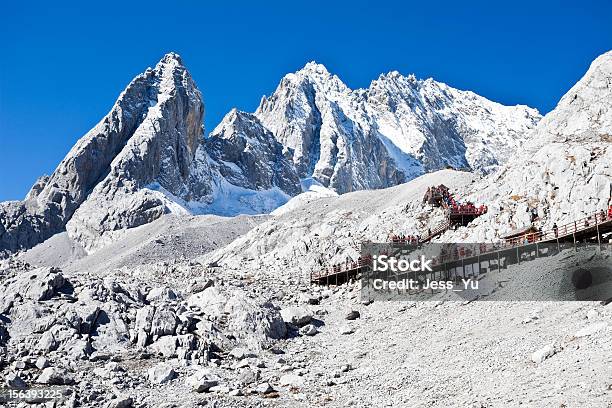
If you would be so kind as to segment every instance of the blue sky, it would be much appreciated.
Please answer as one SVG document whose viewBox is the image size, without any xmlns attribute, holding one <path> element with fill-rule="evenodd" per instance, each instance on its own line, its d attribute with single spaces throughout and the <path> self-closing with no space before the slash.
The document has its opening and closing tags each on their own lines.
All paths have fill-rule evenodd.
<svg viewBox="0 0 612 408">
<path fill-rule="evenodd" d="M 404 74 L 414 73 L 420 78 L 432 77 L 461 89 L 468 89 L 504 104 L 529 104 L 544 113 L 550 111 L 565 92 L 580 78 L 595 57 L 612 48 L 612 1 L 511 1 L 504 5 L 494 1 L 444 2 L 289 1 L 230 2 L 143 1 L 99 2 L 5 2 L 0 17 L 0 200 L 22 199 L 39 174 L 51 173 L 75 142 L 106 114 L 121 91 L 134 76 L 156 63 L 168 50 L 180 53 L 205 97 L 207 132 L 233 107 L 253 112 L 263 95 L 271 93 L 285 73 L 297 70 L 312 59 L 325 65 L 351 88 L 365 87 L 382 72 L 397 70 Z"/>
</svg>

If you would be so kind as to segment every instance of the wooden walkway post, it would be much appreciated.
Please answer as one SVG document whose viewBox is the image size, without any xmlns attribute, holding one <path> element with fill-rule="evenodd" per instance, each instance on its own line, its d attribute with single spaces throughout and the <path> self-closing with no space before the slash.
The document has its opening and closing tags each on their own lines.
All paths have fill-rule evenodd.
<svg viewBox="0 0 612 408">
<path fill-rule="evenodd" d="M 599 250 L 601 253 L 601 240 L 599 228 L 599 224 L 596 219 L 596 225 L 597 237 Z"/>
</svg>

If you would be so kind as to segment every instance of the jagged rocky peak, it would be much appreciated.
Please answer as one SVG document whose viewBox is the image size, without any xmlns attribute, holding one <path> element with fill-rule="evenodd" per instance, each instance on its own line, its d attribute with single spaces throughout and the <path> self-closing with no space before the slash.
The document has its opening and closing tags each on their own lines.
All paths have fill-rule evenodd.
<svg viewBox="0 0 612 408">
<path fill-rule="evenodd" d="M 407 179 L 405 171 L 413 171 L 410 158 L 402 158 L 403 162 L 410 163 L 406 168 L 400 168 L 377 135 L 375 127 L 368 120 L 361 95 L 354 93 L 337 77 L 331 74 L 321 65 L 309 62 L 304 68 L 293 74 L 285 76 L 273 94 L 262 102 L 255 114 L 282 144 L 294 150 L 293 160 L 301 178 L 313 178 L 324 186 L 341 193 L 357 190 L 380 188 L 401 183 Z"/>
<path fill-rule="evenodd" d="M 106 232 L 133 227 L 147 223 L 170 211 L 173 203 L 166 198 L 166 194 L 183 198 L 192 198 L 190 174 L 196 151 L 203 139 L 202 121 L 204 110 L 201 94 L 177 54 L 171 53 L 163 57 L 153 70 L 147 70 L 144 75 L 151 77 L 149 93 L 155 95 L 155 104 L 151 103 L 140 122 L 122 148 L 115 156 L 105 177 L 94 187 L 86 201 L 80 206 L 66 226 L 70 236 L 82 243 L 88 249 L 92 248 L 97 239 Z"/>
<path fill-rule="evenodd" d="M 189 168 L 203 135 L 202 123 L 204 108 L 201 94 L 178 55 L 170 52 L 152 70 L 155 80 L 152 91 L 156 93 L 156 104 L 149 107 L 143 120 L 124 148 L 118 155 L 111 167 L 111 174 L 104 180 L 106 184 L 112 183 L 113 178 L 118 177 L 133 184 L 136 189 L 155 181 L 172 193 L 178 195 L 184 194 L 188 189 L 185 182 L 189 174 Z"/>
<path fill-rule="evenodd" d="M 254 190 L 266 190 L 278 187 L 288 195 L 293 196 L 301 192 L 300 180 L 292 161 L 293 151 L 285 147 L 275 139 L 271 132 L 263 126 L 255 115 L 233 109 L 228 113 L 206 141 L 206 149 L 219 172 L 229 183 L 244 188 Z"/>
<path fill-rule="evenodd" d="M 541 117 L 536 110 L 523 106 L 504 106 L 470 92 L 457 90 L 432 79 L 420 80 L 413 75 L 405 76 L 396 71 L 383 74 L 366 89 L 351 90 L 321 65 L 309 62 L 305 67 L 295 73 L 285 76 L 273 94 L 263 100 L 255 114 L 280 142 L 294 150 L 294 162 L 301 178 L 311 177 L 340 193 L 363 188 L 378 188 L 393 185 L 413 178 L 425 172 L 447 167 L 470 169 L 485 174 L 494 171 L 524 142 Z M 384 168 L 383 172 L 373 172 L 360 168 L 361 157 L 373 155 L 374 151 L 381 151 L 380 155 L 369 160 L 368 165 Z"/>
<path fill-rule="evenodd" d="M 294 150 L 294 161 L 301 177 L 307 177 L 313 170 L 319 150 L 318 135 L 321 120 L 319 110 L 315 103 L 316 89 L 312 82 L 307 75 L 301 75 L 299 72 L 295 74 L 288 74 L 283 78 L 275 92 L 268 98 L 264 97 L 255 114 L 268 129 L 274 134 L 278 141 Z"/>
<path fill-rule="evenodd" d="M 541 118 L 537 110 L 522 105 L 514 106 L 505 106 L 491 101 L 470 91 L 462 91 L 431 79 L 419 80 L 413 75 L 405 77 L 395 71 L 372 82 L 368 90 L 368 94 L 374 120 L 380 124 L 381 133 L 401 149 L 414 155 L 421 161 L 427 171 L 435 170 L 448 165 L 457 168 L 468 168 L 481 173 L 489 173 L 497 169 L 500 164 L 528 138 L 530 132 Z"/>
<path fill-rule="evenodd" d="M 189 175 L 189 169 L 202 135 L 201 123 L 204 110 L 200 93 L 178 55 L 170 52 L 157 65 L 134 78 L 120 95 L 110 111 L 96 126 L 80 139 L 48 178 L 37 181 L 24 201 L 0 206 L 0 248 L 14 251 L 20 248 L 28 248 L 63 230 L 76 211 L 81 209 L 86 201 L 90 201 L 89 208 L 97 210 L 88 212 L 87 216 L 115 211 L 115 196 L 119 193 L 132 192 L 147 184 L 155 181 L 173 193 L 180 194 L 186 192 L 185 182 Z M 89 224 L 99 222 L 101 217 L 93 217 L 85 222 Z M 132 225 L 136 222 L 118 222 L 115 226 Z M 132 212 L 143 208 L 135 205 Z M 105 222 L 112 222 L 113 217 L 107 217 Z M 131 218 L 149 219 L 140 215 Z"/>
</svg>

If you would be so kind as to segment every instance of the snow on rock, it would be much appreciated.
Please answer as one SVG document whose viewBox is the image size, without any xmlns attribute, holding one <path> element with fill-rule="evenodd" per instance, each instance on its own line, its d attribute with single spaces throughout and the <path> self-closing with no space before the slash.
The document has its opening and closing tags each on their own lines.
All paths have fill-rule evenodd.
<svg viewBox="0 0 612 408">
<path fill-rule="evenodd" d="M 211 170 L 212 176 L 211 191 L 206 196 L 189 201 L 184 204 L 193 214 L 203 214 L 210 213 L 228 216 L 234 216 L 240 214 L 258 214 L 267 213 L 286 203 L 289 199 L 302 191 L 299 178 L 292 161 L 292 151 L 280 144 L 268 130 L 264 128 L 255 116 L 234 109 L 226 116 L 205 141 L 205 149 L 208 155 L 207 165 Z"/>
<path fill-rule="evenodd" d="M 403 157 L 406 167 L 402 172 L 398 167 L 378 136 L 375 126 L 369 122 L 365 112 L 355 107 L 364 102 L 364 97 L 358 97 L 340 81 L 338 77 L 331 75 L 321 64 L 309 63 L 301 71 L 284 76 L 275 92 L 268 98 L 264 97 L 255 114 L 282 144 L 294 150 L 294 162 L 301 178 L 313 177 L 323 185 L 341 193 L 364 189 L 381 188 L 398 184 L 406 180 L 406 172 L 410 172 L 410 178 L 422 172 L 417 161 L 407 156 Z"/>
<path fill-rule="evenodd" d="M 288 201 L 290 197 L 301 193 L 300 181 L 292 161 L 292 152 L 279 143 L 270 132 L 263 127 L 255 116 L 233 110 L 208 139 L 204 140 L 202 124 L 204 109 L 200 92 L 177 54 L 169 53 L 153 68 L 136 77 L 119 97 L 109 114 L 77 143 L 51 176 L 40 177 L 23 202 L 9 202 L 0 204 L 0 250 L 14 251 L 32 246 L 65 229 L 71 238 L 91 253 L 113 242 L 120 231 L 149 223 L 168 213 L 181 215 L 211 213 L 227 215 L 267 213 Z"/>
<path fill-rule="evenodd" d="M 307 179 L 302 179 L 301 184 L 304 192 L 292 198 L 286 203 L 284 205 L 280 206 L 270 213 L 272 215 L 280 215 L 293 210 L 293 209 L 305 205 L 318 198 L 339 196 L 336 192 L 323 186 L 313 178 L 309 178 Z"/>
<path fill-rule="evenodd" d="M 304 190 L 307 194 L 296 202 L 310 201 L 313 196 L 389 187 L 445 166 L 468 167 L 486 173 L 509 155 L 539 118 L 537 112 L 525 107 L 504 107 L 469 92 L 459 91 L 431 80 L 421 81 L 394 73 L 382 76 L 366 90 L 351 90 L 321 65 L 309 62 L 302 70 L 285 76 L 271 97 L 264 99 L 254 115 L 232 109 L 206 140 L 203 136 L 202 121 L 204 110 L 201 94 L 178 55 L 170 52 L 153 68 L 136 77 L 119 97 L 109 114 L 77 143 L 51 176 L 42 176 L 34 185 L 23 202 L 9 202 L 0 204 L 0 250 L 14 251 L 30 247 L 64 230 L 90 254 L 117 239 L 116 232 L 146 224 L 166 214 L 218 214 L 227 216 L 267 213 L 281 206 Z"/>
<path fill-rule="evenodd" d="M 402 151 L 413 155 L 422 163 L 426 171 L 436 170 L 448 166 L 456 168 L 469 168 L 484 174 L 492 172 L 526 141 L 530 131 L 537 123 L 541 116 L 536 110 L 525 106 L 504 106 L 468 91 L 461 91 L 432 79 L 418 80 L 412 75 L 405 77 L 394 71 L 372 82 L 368 90 L 368 100 L 371 113 L 378 125 L 380 133 Z"/>
<path fill-rule="evenodd" d="M 529 132 L 541 118 L 538 112 L 525 106 L 506 107 L 468 91 L 460 91 L 431 79 L 418 80 L 413 76 L 405 77 L 396 72 L 382 75 L 366 89 L 351 90 L 336 76 L 329 73 L 323 65 L 312 62 L 297 72 L 286 75 L 270 97 L 264 97 L 256 112 L 262 123 L 271 130 L 280 142 L 295 150 L 294 159 L 300 178 L 313 177 L 323 185 L 341 193 L 363 189 L 383 188 L 407 181 L 425 172 L 451 166 L 457 168 L 470 168 L 482 173 L 492 172 L 525 141 Z"/>
<path fill-rule="evenodd" d="M 292 162 L 292 152 L 281 145 L 268 130 L 264 128 L 254 115 L 238 111 L 233 109 L 223 120 L 211 134 L 206 143 L 206 148 L 214 164 L 223 178 L 233 185 L 247 189 L 256 190 L 266 190 L 276 186 L 291 196 L 301 193 L 300 181 Z"/>
</svg>

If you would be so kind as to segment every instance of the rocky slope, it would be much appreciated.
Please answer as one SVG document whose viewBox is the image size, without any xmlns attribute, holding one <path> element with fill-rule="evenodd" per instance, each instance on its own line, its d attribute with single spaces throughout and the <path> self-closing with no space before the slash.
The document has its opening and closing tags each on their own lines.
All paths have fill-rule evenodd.
<svg viewBox="0 0 612 408">
<path fill-rule="evenodd" d="M 71 406 L 152 407 L 211 405 L 220 407 L 343 406 L 536 406 L 609 406 L 612 389 L 612 314 L 610 303 L 574 302 L 465 302 L 445 293 L 429 302 L 361 302 L 358 283 L 329 288 L 308 286 L 310 272 L 327 264 L 358 257 L 356 246 L 362 239 L 384 240 L 390 231 L 413 235 L 443 218 L 440 210 L 421 204 L 427 186 L 445 183 L 459 197 L 490 205 L 490 213 L 465 228 L 445 234 L 441 240 L 494 240 L 504 231 L 522 223 L 527 203 L 541 195 L 542 224 L 578 217 L 586 211 L 605 206 L 609 201 L 610 155 L 611 52 L 597 59 L 585 76 L 541 123 L 527 150 L 497 173 L 486 177 L 447 169 L 423 175 L 408 183 L 375 191 L 357 191 L 338 196 L 314 183 L 318 190 L 299 195 L 270 216 L 233 218 L 163 217 L 154 223 L 122 231 L 121 240 L 93 255 L 80 254 L 75 262 L 73 248 L 58 237 L 0 264 L 0 369 L 5 383 L 15 388 L 37 385 L 66 388 L 62 404 Z M 277 147 L 253 117 L 236 114 L 216 134 L 239 143 L 267 146 L 262 152 L 276 158 Z M 200 145 L 193 162 L 205 160 L 208 166 L 196 166 L 197 170 L 223 171 L 237 183 L 251 183 L 244 168 L 224 163 L 232 150 L 219 152 L 214 161 Z M 556 272 L 547 259 L 540 259 L 530 275 L 552 277 Z M 499 272 L 504 282 L 516 278 L 512 267 Z M 259 136 L 251 140 L 238 129 L 253 127 Z M 255 170 L 269 175 L 267 167 Z"/>
<path fill-rule="evenodd" d="M 363 237 L 380 238 L 391 228 L 404 228 L 410 221 L 416 229 L 436 215 L 419 203 L 427 186 L 444 180 L 457 192 L 472 186 L 473 174 L 445 170 L 418 178 L 407 185 L 376 191 L 365 191 L 320 199 L 257 225 L 224 248 L 198 258 L 196 252 L 182 260 L 182 245 L 165 252 L 163 260 L 141 255 L 141 265 L 120 262 L 125 252 L 88 255 L 74 264 L 58 262 L 63 271 L 45 266 L 46 259 L 34 269 L 15 260 L 0 265 L 1 287 L 6 294 L 0 331 L 5 330 L 0 368 L 10 384 L 66 387 L 64 403 L 85 406 L 169 407 L 214 404 L 221 407 L 294 406 L 498 406 L 605 406 L 610 397 L 610 366 L 612 314 L 610 307 L 589 302 L 461 302 L 444 295 L 427 302 L 412 301 L 361 303 L 358 283 L 326 288 L 307 286 L 308 270 L 322 260 L 339 262 L 352 255 L 350 245 Z M 168 233 L 149 232 L 149 225 L 129 230 L 116 248 L 135 242 L 147 242 L 152 237 L 166 243 L 201 221 L 190 216 Z M 507 269 L 503 279 L 514 277 L 514 270 Z M 193 243 L 205 239 L 193 234 Z M 537 272 L 544 273 L 547 262 Z"/>
<path fill-rule="evenodd" d="M 551 228 L 553 223 L 560 225 L 583 217 L 605 208 L 612 202 L 612 52 L 608 52 L 594 60 L 586 74 L 560 100 L 557 107 L 541 120 L 532 137 L 515 157 L 496 174 L 477 183 L 465 192 L 469 199 L 490 204 L 490 212 L 478 219 L 466 230 L 448 234 L 442 239 L 488 241 L 512 229 L 529 225 L 530 209 L 536 209 L 539 217 L 535 225 Z"/>
<path fill-rule="evenodd" d="M 271 130 L 280 142 L 295 150 L 294 160 L 301 178 L 312 177 L 322 184 L 340 193 L 364 189 L 383 188 L 407 181 L 421 174 L 449 166 L 456 168 L 468 168 L 481 173 L 490 173 L 524 142 L 540 117 L 536 110 L 523 106 L 508 107 L 490 101 L 471 92 L 458 90 L 430 79 L 418 80 L 413 76 L 405 77 L 396 72 L 382 75 L 366 89 L 351 90 L 336 76 L 329 73 L 323 65 L 309 62 L 302 70 L 284 77 L 271 97 L 264 97 L 256 112 L 262 123 Z"/>
</svg>

